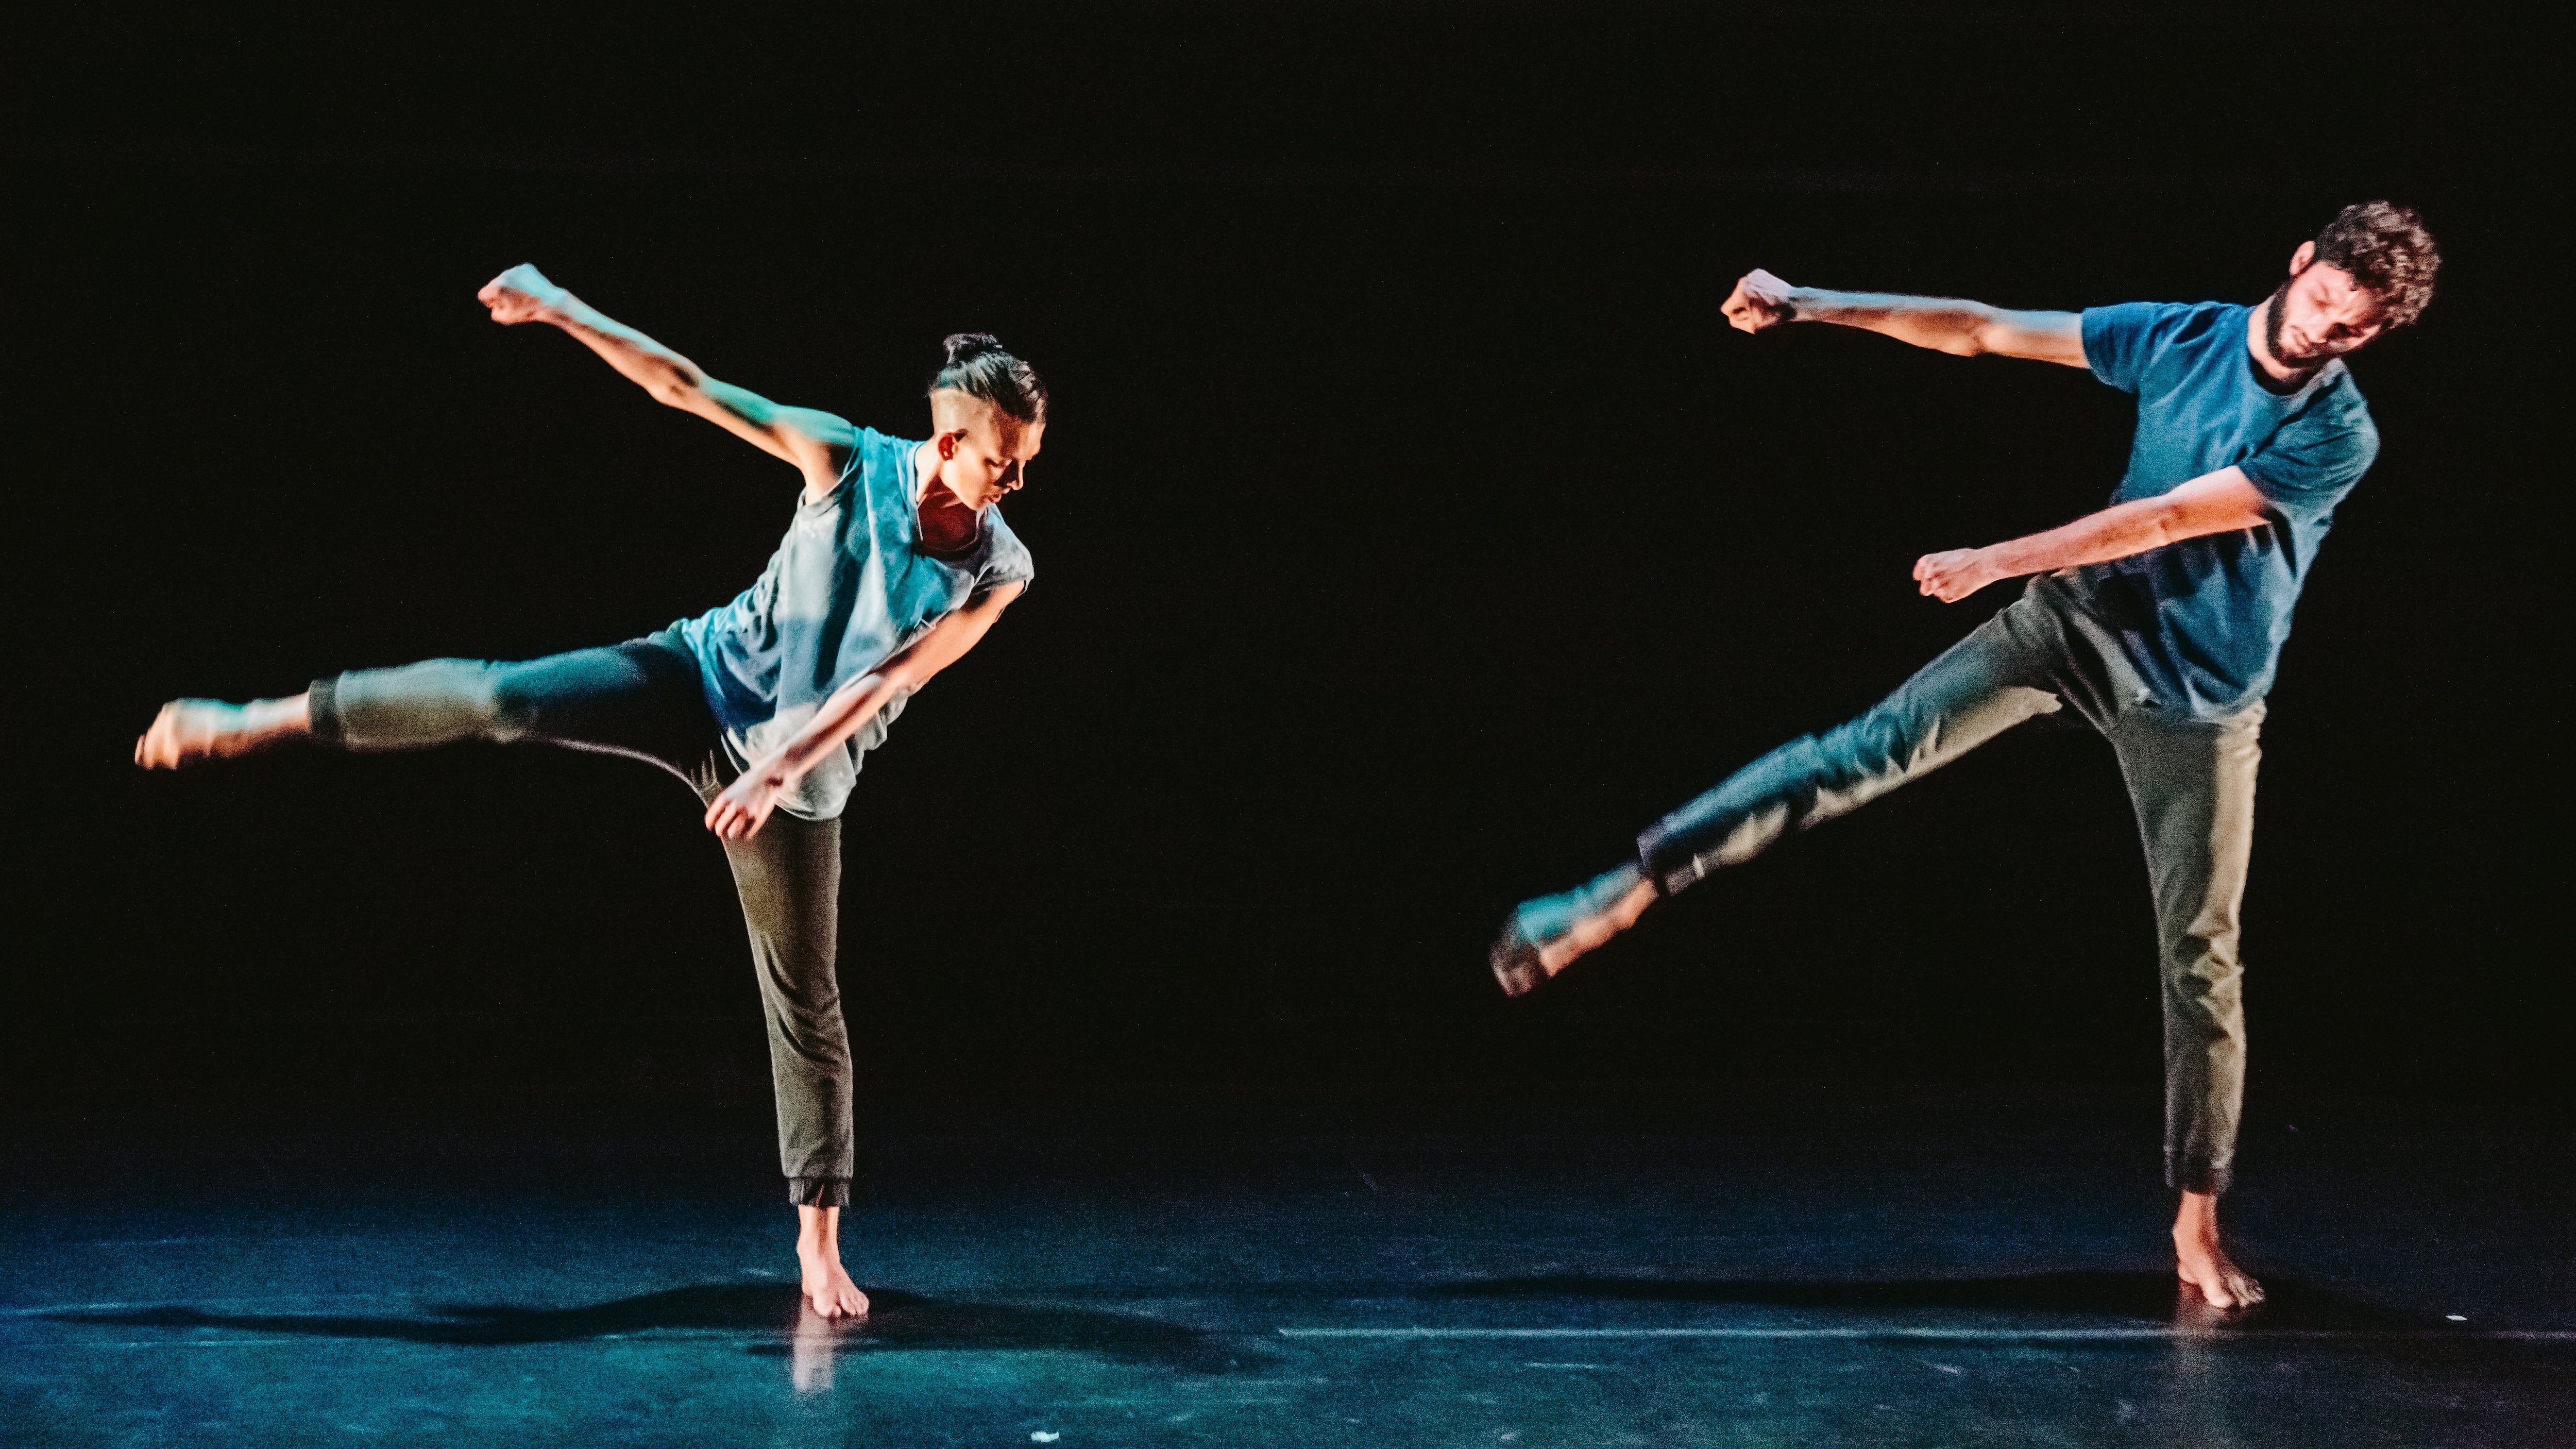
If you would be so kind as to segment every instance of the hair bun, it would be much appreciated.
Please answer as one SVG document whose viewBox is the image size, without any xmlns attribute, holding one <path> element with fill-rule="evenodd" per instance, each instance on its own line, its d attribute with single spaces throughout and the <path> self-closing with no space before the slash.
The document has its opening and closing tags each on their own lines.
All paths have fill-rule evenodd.
<svg viewBox="0 0 2576 1449">
<path fill-rule="evenodd" d="M 1048 392 L 1031 366 L 1009 353 L 995 336 L 985 333 L 959 333 L 944 338 L 943 345 L 946 360 L 930 377 L 927 392 L 953 389 L 987 401 L 1012 418 L 1024 423 L 1044 422 Z"/>
<path fill-rule="evenodd" d="M 943 343 L 947 365 L 953 366 L 986 353 L 1005 351 L 997 337 L 986 333 L 962 333 L 947 336 Z"/>
</svg>

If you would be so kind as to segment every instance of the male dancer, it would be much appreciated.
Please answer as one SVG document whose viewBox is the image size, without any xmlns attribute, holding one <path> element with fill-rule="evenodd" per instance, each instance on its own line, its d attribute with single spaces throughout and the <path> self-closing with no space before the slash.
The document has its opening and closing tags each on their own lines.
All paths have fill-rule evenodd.
<svg viewBox="0 0 2576 1449">
<path fill-rule="evenodd" d="M 1935 769 L 2020 722 L 2070 706 L 2112 743 L 2140 823 L 2159 926 L 2167 1081 L 2166 1178 L 2182 1195 L 2173 1235 L 2180 1275 L 2220 1310 L 2260 1303 L 2263 1291 L 2221 1248 L 2214 1207 L 2231 1174 L 2245 1059 L 2237 917 L 2250 854 L 2258 727 L 2297 595 L 2337 507 L 2375 457 L 2377 434 L 2342 357 L 2419 315 L 2431 295 L 2439 252 L 2413 210 L 2376 201 L 2347 208 L 2291 256 L 2287 277 L 2259 304 L 2128 304 L 2070 312 L 2009 311 L 1967 301 L 1799 289 L 1760 269 L 1742 277 L 1723 309 L 1733 326 L 1752 333 L 1789 321 L 1837 322 L 1961 356 L 1992 353 L 2082 367 L 2140 400 L 2129 468 L 2106 509 L 2046 532 L 1981 548 L 1926 554 L 1912 570 L 1921 593 L 1952 603 L 2005 578 L 2037 574 L 2021 597 L 1856 720 L 1777 748 L 1644 832 L 1636 859 L 1571 892 L 1524 902 L 1508 921 L 1490 959 L 1506 992 L 1522 995 L 1632 924 L 1657 900 Z"/>
<path fill-rule="evenodd" d="M 527 265 L 500 275 L 478 295 L 498 323 L 546 322 L 571 334 L 659 401 L 706 418 L 801 471 L 805 485 L 786 537 L 758 581 L 730 604 L 624 644 L 506 665 L 450 658 L 317 680 L 306 693 L 242 706 L 187 699 L 166 704 L 135 750 L 138 765 L 167 769 L 302 739 L 356 751 L 417 749 L 457 740 L 534 741 L 627 755 L 667 768 L 701 795 L 706 826 L 724 842 L 746 917 L 767 1020 L 783 1168 L 799 1218 L 797 1249 L 806 1299 L 825 1317 L 865 1315 L 868 1301 L 844 1269 L 836 1236 L 854 1168 L 851 1056 L 835 978 L 841 815 L 864 751 L 880 744 L 910 695 L 973 647 L 1033 576 L 1033 562 L 993 504 L 1023 484 L 1044 432 L 1047 392 L 1033 370 L 983 333 L 952 336 L 928 390 L 934 436 L 924 443 L 894 439 L 823 412 L 785 406 L 709 376 L 683 356 L 598 312 Z"/>
</svg>

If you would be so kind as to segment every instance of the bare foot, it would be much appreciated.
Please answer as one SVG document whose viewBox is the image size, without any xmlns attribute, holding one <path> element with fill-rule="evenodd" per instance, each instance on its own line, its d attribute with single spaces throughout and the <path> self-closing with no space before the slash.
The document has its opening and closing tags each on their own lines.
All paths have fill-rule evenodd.
<svg viewBox="0 0 2576 1449">
<path fill-rule="evenodd" d="M 2211 1306 L 2223 1311 L 2250 1308 L 2263 1302 L 2264 1291 L 2258 1281 L 2237 1266 L 2221 1245 L 2216 1219 L 2214 1194 L 2185 1192 L 2173 1232 L 2180 1279 L 2196 1288 Z"/>
<path fill-rule="evenodd" d="M 1507 995 L 1522 996 L 1633 924 L 1657 896 L 1639 865 L 1623 865 L 1572 891 L 1525 902 L 1515 910 L 1488 956 L 1496 976 Z"/>
<path fill-rule="evenodd" d="M 814 1312 L 825 1318 L 862 1318 L 869 1312 L 869 1300 L 850 1277 L 841 1261 L 837 1243 L 838 1207 L 799 1206 L 800 1229 L 797 1244 L 805 1300 Z"/>
<path fill-rule="evenodd" d="M 134 754 L 136 764 L 147 769 L 175 769 L 207 759 L 238 756 L 310 734 L 308 694 L 285 699 L 262 700 L 238 706 L 214 700 L 182 699 L 165 704 L 146 733 L 138 739 Z"/>
</svg>

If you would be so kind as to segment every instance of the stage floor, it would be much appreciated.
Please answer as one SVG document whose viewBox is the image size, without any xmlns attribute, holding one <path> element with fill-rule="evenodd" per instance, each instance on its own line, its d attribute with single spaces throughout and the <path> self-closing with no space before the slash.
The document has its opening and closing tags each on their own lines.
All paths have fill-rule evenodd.
<svg viewBox="0 0 2576 1449">
<path fill-rule="evenodd" d="M 2099 1094 L 1927 1092 L 1832 1102 L 1791 1087 L 1694 1106 L 1391 1088 L 1336 1097 L 1178 1092 L 974 1107 L 919 1104 L 878 1125 L 868 1186 L 844 1246 L 877 1311 L 854 1329 L 799 1317 L 786 1206 L 772 1202 L 758 1120 L 734 1114 L 224 1111 L 184 1118 L 22 1116 L 6 1123 L 0 1242 L 0 1438 L 23 1445 L 403 1443 L 1061 1445 L 2425 1445 L 2565 1445 L 2576 1419 L 2576 1272 L 2568 1249 L 2576 1155 L 2563 1128 L 2327 1107 L 2253 1126 L 2233 1225 L 2274 1301 L 2237 1325 L 2183 1303 L 2157 1250 L 2168 1207 L 2152 1179 L 2154 1124 Z"/>
</svg>

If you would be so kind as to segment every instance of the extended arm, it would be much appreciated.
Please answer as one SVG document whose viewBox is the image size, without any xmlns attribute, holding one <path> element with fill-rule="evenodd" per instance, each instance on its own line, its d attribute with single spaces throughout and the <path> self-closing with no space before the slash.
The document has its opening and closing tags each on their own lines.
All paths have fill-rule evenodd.
<svg viewBox="0 0 2576 1449">
<path fill-rule="evenodd" d="M 1024 587 L 1016 582 L 993 589 L 933 626 L 927 634 L 875 671 L 849 683 L 829 697 L 803 729 L 721 792 L 705 813 L 706 827 L 723 838 L 744 838 L 758 830 L 773 810 L 779 793 L 822 760 L 897 697 L 920 689 L 928 680 L 972 649 Z"/>
<path fill-rule="evenodd" d="M 691 360 L 637 330 L 614 321 L 544 277 L 534 266 L 522 264 L 503 273 L 477 293 L 496 321 L 506 324 L 543 321 L 571 334 L 659 401 L 705 418 L 800 469 L 816 498 L 834 487 L 856 432 L 849 423 L 829 413 L 780 405 L 746 389 L 711 378 Z"/>
<path fill-rule="evenodd" d="M 2194 537 L 2261 526 L 2269 521 L 2264 496 L 2239 467 L 2231 466 L 2192 480 L 2158 497 L 2119 504 L 2048 531 L 1978 549 L 1954 550 L 1926 555 L 1916 563 L 1913 575 L 1922 594 L 1952 603 L 2002 579 L 2119 558 Z"/>
<path fill-rule="evenodd" d="M 1834 291 L 1794 286 L 1759 268 L 1740 280 L 1722 309 L 1733 326 L 1752 333 L 1789 321 L 1827 322 L 1875 331 L 1914 345 L 1965 357 L 1988 353 L 2085 367 L 2079 314 L 2059 311 L 2014 311 L 1968 300 Z"/>
</svg>

